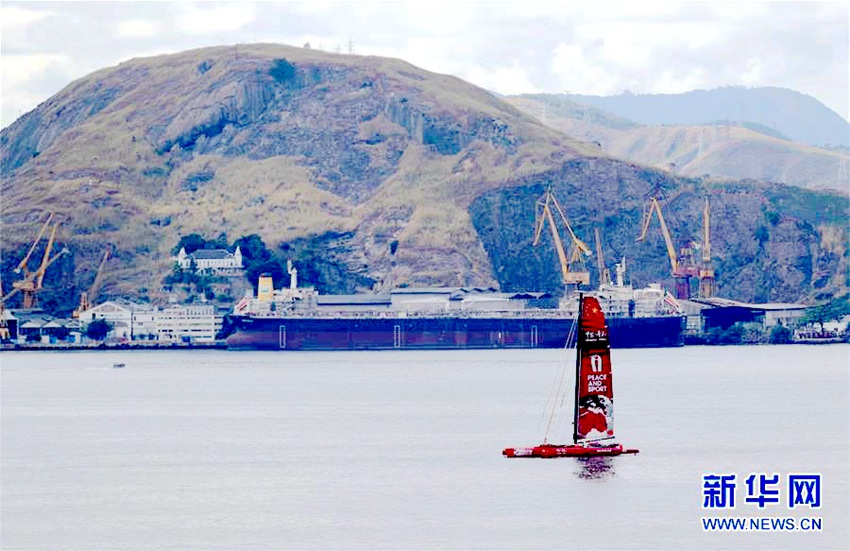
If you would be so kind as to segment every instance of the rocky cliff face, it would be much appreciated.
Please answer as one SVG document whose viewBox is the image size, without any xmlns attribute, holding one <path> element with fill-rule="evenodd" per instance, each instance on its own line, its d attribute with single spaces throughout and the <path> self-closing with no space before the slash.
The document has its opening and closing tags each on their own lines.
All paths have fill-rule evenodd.
<svg viewBox="0 0 850 551">
<path fill-rule="evenodd" d="M 552 184 L 586 241 L 601 223 L 608 258 L 626 255 L 636 278 L 659 279 L 665 276 L 663 251 L 658 243 L 641 249 L 632 244 L 645 195 L 662 186 L 672 198 L 670 216 L 682 222 L 677 231 L 697 234 L 702 195 L 709 194 L 735 238 L 718 227 L 714 248 L 731 279 L 720 281 L 725 295 L 745 299 L 764 294 L 791 301 L 846 285 L 839 275 L 846 266 L 844 225 L 835 218 L 847 215 L 846 199 L 828 194 L 805 196 L 754 183 L 741 195 L 732 184 L 692 181 L 609 157 L 592 144 L 577 141 L 547 127 L 486 92 L 452 77 L 432 74 L 397 60 L 340 55 L 275 45 L 239 45 L 129 61 L 76 82 L 2 131 L 2 205 L 4 281 L 37 229 L 38 219 L 49 210 L 64 218 L 60 239 L 73 251 L 50 271 L 46 283 L 70 296 L 87 287 L 104 246 L 116 248 L 104 290 L 105 294 L 144 294 L 155 298 L 170 267 L 170 252 L 181 236 L 196 232 L 211 238 L 225 232 L 230 240 L 254 233 L 295 261 L 308 283 L 313 276 L 327 293 L 408 285 L 497 285 L 514 289 L 557 288 L 558 273 L 550 245 L 529 249 L 535 197 Z M 781 213 L 765 232 L 752 222 L 761 211 Z M 751 284 L 747 273 L 764 274 L 764 266 L 774 266 L 771 278 Z M 813 209 L 812 201 L 828 204 L 837 215 Z"/>
<path fill-rule="evenodd" d="M 544 234 L 541 244 L 533 248 L 531 230 L 534 218 L 534 201 L 551 185 L 557 196 L 570 198 L 565 207 L 577 234 L 593 247 L 594 229 L 599 229 L 608 268 L 625 257 L 628 279 L 637 286 L 663 281 L 671 289 L 670 266 L 658 220 L 652 222 L 648 239 L 637 243 L 649 194 L 661 190 L 663 212 L 676 244 L 702 241 L 702 209 L 706 196 L 711 204 L 711 248 L 720 296 L 755 302 L 777 302 L 801 299 L 800 288 L 810 296 L 818 294 L 829 295 L 846 288 L 847 253 L 846 234 L 839 230 L 849 204 L 843 196 L 818 194 L 788 186 L 751 182 L 720 185 L 699 180 L 684 180 L 633 165 L 599 159 L 582 159 L 569 162 L 550 172 L 529 177 L 521 186 L 484 193 L 470 206 L 474 221 L 503 289 L 523 290 L 533 281 L 533 288 L 556 292 L 561 288 L 560 273 L 550 238 Z M 599 281 L 596 259 L 588 259 L 584 265 L 591 274 L 592 285 Z"/>
</svg>

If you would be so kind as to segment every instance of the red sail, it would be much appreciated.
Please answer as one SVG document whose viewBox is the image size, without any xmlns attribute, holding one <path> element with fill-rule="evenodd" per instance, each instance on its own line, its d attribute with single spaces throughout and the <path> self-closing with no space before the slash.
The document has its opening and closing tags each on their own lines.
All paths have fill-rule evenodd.
<svg viewBox="0 0 850 551">
<path fill-rule="evenodd" d="M 583 296 L 581 300 L 577 349 L 577 373 L 574 442 L 580 443 L 614 438 L 613 415 L 613 394 L 610 349 L 607 327 L 602 310 L 597 299 L 593 297 Z"/>
</svg>

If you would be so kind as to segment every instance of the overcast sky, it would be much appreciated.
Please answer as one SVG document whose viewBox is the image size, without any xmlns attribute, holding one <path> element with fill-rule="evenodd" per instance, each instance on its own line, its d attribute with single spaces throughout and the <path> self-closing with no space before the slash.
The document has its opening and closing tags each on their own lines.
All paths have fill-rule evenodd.
<svg viewBox="0 0 850 551">
<path fill-rule="evenodd" d="M 400 58 L 431 71 L 456 75 L 477 85 L 505 94 L 528 92 L 566 92 L 607 95 L 629 90 L 635 93 L 672 93 L 730 85 L 787 87 L 813 96 L 848 120 L 848 3 L 780 2 L 776 3 L 615 2 L 473 2 L 436 0 L 413 2 L 273 2 L 251 3 L 173 2 L 18 2 L 3 0 L 0 6 L 2 81 L 2 123 L 4 127 L 78 78 L 93 71 L 135 57 L 172 53 L 197 47 L 238 43 L 271 42 L 348 52 L 350 42 L 356 53 Z"/>
</svg>

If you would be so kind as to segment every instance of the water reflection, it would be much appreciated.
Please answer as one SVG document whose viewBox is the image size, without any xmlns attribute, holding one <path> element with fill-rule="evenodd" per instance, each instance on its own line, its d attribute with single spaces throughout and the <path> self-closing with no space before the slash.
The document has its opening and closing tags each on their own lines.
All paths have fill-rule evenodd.
<svg viewBox="0 0 850 551">
<path fill-rule="evenodd" d="M 606 480 L 614 477 L 616 473 L 614 469 L 613 457 L 585 457 L 583 458 L 577 458 L 581 468 L 576 474 L 577 478 L 584 480 Z"/>
</svg>

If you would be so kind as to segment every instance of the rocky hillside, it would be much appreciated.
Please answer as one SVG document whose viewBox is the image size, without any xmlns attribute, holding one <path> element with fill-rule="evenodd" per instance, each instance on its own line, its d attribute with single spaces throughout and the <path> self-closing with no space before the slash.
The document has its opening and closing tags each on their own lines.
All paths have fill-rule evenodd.
<svg viewBox="0 0 850 551">
<path fill-rule="evenodd" d="M 10 269 L 24 253 L 46 211 L 55 212 L 64 220 L 60 236 L 71 251 L 47 273 L 45 298 L 68 305 L 90 283 L 104 246 L 115 249 L 102 293 L 161 297 L 162 280 L 171 270 L 170 252 L 181 237 L 196 232 L 211 239 L 224 233 L 231 240 L 254 233 L 298 264 L 307 257 L 334 264 L 335 273 L 349 274 L 359 287 L 387 288 L 399 285 L 499 285 L 505 288 L 551 288 L 558 278 L 551 245 L 530 249 L 533 201 L 546 185 L 552 185 L 587 241 L 594 225 L 603 224 L 608 258 L 629 255 L 635 282 L 664 279 L 668 272 L 660 242 L 634 247 L 636 223 L 646 196 L 660 187 L 672 198 L 670 217 L 681 222 L 682 235 L 693 231 L 702 195 L 716 196 L 722 227 L 713 246 L 722 262 L 724 295 L 745 299 L 763 295 L 782 300 L 796 300 L 845 288 L 847 198 L 764 184 L 734 184 L 686 179 L 616 159 L 594 145 L 568 137 L 479 88 L 452 77 L 426 72 L 399 60 L 334 54 L 278 45 L 241 45 L 195 50 L 173 55 L 133 60 L 99 71 L 74 83 L 2 131 L 2 243 L 4 284 L 14 277 Z M 750 281 L 767 266 L 780 266 L 769 279 Z M 336 284 L 319 289 L 324 293 L 351 289 Z M 766 238 L 756 216 L 768 217 Z"/>
<path fill-rule="evenodd" d="M 721 123 L 710 125 L 642 125 L 596 108 L 571 101 L 563 95 L 536 94 L 507 97 L 507 101 L 522 110 L 537 117 L 542 122 L 573 137 L 596 144 L 608 154 L 690 177 L 709 176 L 732 179 L 751 179 L 786 183 L 812 189 L 850 190 L 850 156 L 846 149 L 823 149 L 793 141 L 767 127 L 756 124 Z"/>
</svg>

